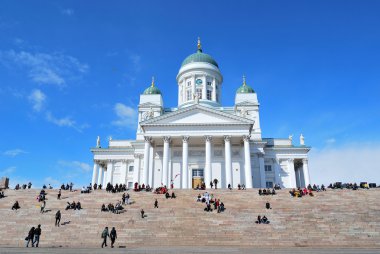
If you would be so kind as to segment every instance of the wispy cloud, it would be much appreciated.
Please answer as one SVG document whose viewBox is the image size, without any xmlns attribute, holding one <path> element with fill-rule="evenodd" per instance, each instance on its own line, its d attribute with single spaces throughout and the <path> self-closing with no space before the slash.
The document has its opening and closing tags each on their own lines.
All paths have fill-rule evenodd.
<svg viewBox="0 0 380 254">
<path fill-rule="evenodd" d="M 3 155 L 10 157 L 15 157 L 21 154 L 26 154 L 27 152 L 21 149 L 17 148 L 18 149 L 14 149 L 8 150 L 4 152 L 3 151 Z"/>
<path fill-rule="evenodd" d="M 62 118 L 58 118 L 54 116 L 53 115 L 50 111 L 46 112 L 46 120 L 60 127 L 68 127 L 73 128 L 79 132 L 82 132 L 82 130 L 89 127 L 89 125 L 87 124 L 78 125 L 71 117 L 67 116 Z"/>
<path fill-rule="evenodd" d="M 137 127 L 135 125 L 137 121 L 137 111 L 133 108 L 125 105 L 121 103 L 116 103 L 114 107 L 114 111 L 117 117 L 117 120 L 113 121 L 112 120 L 112 125 L 119 127 L 126 127 L 133 128 Z"/>
<path fill-rule="evenodd" d="M 15 172 L 16 168 L 15 166 L 11 166 L 11 167 L 6 168 L 0 171 L 0 175 L 4 176 L 8 176 L 14 172 Z"/>
<path fill-rule="evenodd" d="M 77 58 L 59 53 L 48 54 L 46 53 L 33 53 L 25 51 L 20 51 L 11 50 L 7 51 L 0 51 L 0 63 L 9 67 L 14 65 L 26 71 L 29 78 L 32 82 L 39 84 L 44 84 L 55 85 L 59 87 L 63 87 L 67 85 L 68 80 L 75 79 L 88 71 L 89 66 L 80 62 Z"/>
<path fill-rule="evenodd" d="M 63 9 L 62 8 L 61 13 L 65 15 L 70 16 L 74 15 L 74 10 L 69 8 L 65 9 Z"/>
<path fill-rule="evenodd" d="M 363 181 L 380 183 L 380 172 L 379 167 L 380 161 L 379 157 L 380 151 L 380 144 L 365 144 L 362 143 L 358 144 L 349 144 L 339 147 L 334 147 L 328 146 L 327 148 L 320 150 L 313 149 L 310 153 L 309 160 L 309 164 L 312 182 L 328 184 L 329 183 L 338 181 L 343 182 L 358 182 Z"/>
<path fill-rule="evenodd" d="M 54 177 L 49 176 L 45 178 L 44 181 L 45 184 L 50 184 L 54 187 L 58 187 L 60 185 L 60 181 L 56 179 L 52 178 Z"/>
<path fill-rule="evenodd" d="M 41 111 L 46 100 L 46 96 L 42 91 L 38 89 L 34 89 L 28 97 L 28 99 L 32 104 L 35 111 L 39 112 Z"/>
<path fill-rule="evenodd" d="M 77 169 L 82 171 L 85 172 L 90 172 L 91 170 L 91 166 L 89 164 L 82 162 L 74 160 L 75 161 L 59 160 L 58 163 L 61 166 L 73 169 Z"/>
</svg>

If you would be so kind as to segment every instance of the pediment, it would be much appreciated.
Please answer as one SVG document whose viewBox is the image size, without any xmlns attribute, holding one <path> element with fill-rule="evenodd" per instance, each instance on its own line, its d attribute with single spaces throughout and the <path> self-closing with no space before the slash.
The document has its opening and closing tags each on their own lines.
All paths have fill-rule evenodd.
<svg viewBox="0 0 380 254">
<path fill-rule="evenodd" d="M 141 123 L 141 126 L 166 125 L 232 125 L 242 125 L 253 124 L 251 119 L 242 118 L 242 117 L 227 113 L 214 109 L 200 105 L 194 105 L 189 107 L 180 109 L 174 112 L 171 112 L 155 118 L 150 119 Z"/>
</svg>

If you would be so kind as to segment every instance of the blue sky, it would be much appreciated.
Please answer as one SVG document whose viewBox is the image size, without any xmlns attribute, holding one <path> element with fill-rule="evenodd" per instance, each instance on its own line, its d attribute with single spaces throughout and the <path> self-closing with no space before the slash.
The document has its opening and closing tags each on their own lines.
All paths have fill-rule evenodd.
<svg viewBox="0 0 380 254">
<path fill-rule="evenodd" d="M 10 175 L 11 183 L 31 181 L 40 186 L 44 183 L 57 183 L 72 181 L 80 185 L 90 182 L 92 171 L 92 156 L 89 149 L 95 145 L 97 135 L 101 136 L 103 143 L 110 135 L 115 139 L 135 139 L 136 107 L 140 94 L 150 83 L 152 74 L 156 79 L 156 85 L 161 89 L 166 107 L 175 107 L 177 103 L 177 88 L 175 77 L 184 58 L 196 50 L 196 39 L 200 35 L 204 51 L 216 59 L 224 76 L 222 103 L 227 106 L 233 106 L 233 95 L 242 82 L 242 74 L 247 75 L 247 83 L 256 90 L 261 106 L 261 123 L 264 137 L 286 137 L 293 133 L 297 142 L 300 132 L 306 137 L 306 144 L 313 147 L 310 159 L 312 181 L 318 182 L 367 180 L 380 182 L 379 164 L 380 88 L 380 1 L 206 1 L 131 1 L 5 1 L 0 1 L 0 114 L 2 121 L 0 128 L 0 175 Z"/>
</svg>

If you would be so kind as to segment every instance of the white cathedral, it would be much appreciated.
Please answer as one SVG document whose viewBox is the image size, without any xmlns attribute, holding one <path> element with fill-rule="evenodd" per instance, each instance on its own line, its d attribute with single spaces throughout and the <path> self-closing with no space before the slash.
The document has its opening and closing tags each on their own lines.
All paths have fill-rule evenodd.
<svg viewBox="0 0 380 254">
<path fill-rule="evenodd" d="M 125 184 L 132 189 L 135 182 L 156 188 L 174 183 L 174 188 L 186 189 L 195 187 L 203 182 L 209 187 L 210 180 L 218 179 L 220 188 L 226 188 L 230 183 L 233 188 L 237 188 L 238 184 L 245 184 L 246 188 L 270 188 L 277 184 L 284 188 L 304 187 L 310 183 L 308 164 L 308 154 L 310 147 L 306 146 L 301 133 L 299 146 L 292 143 L 292 136 L 283 139 L 271 138 L 262 138 L 259 114 L 259 103 L 255 91 L 248 85 L 243 76 L 243 83 L 237 90 L 235 96 L 235 105 L 231 107 L 221 106 L 221 94 L 223 78 L 217 63 L 210 55 L 203 53 L 200 41 L 198 40 L 197 52 L 188 56 L 182 63 L 176 78 L 178 86 L 178 106 L 174 108 L 165 108 L 160 90 L 155 85 L 154 81 L 140 96 L 136 140 L 109 140 L 108 147 L 101 147 L 98 136 L 97 147 L 90 149 L 94 157 L 92 184 Z"/>
</svg>

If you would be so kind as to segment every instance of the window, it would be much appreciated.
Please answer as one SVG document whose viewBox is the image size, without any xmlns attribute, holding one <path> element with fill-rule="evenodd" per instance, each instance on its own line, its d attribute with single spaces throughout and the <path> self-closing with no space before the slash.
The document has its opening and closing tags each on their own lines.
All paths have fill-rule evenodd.
<svg viewBox="0 0 380 254">
<path fill-rule="evenodd" d="M 265 165 L 265 171 L 268 172 L 272 171 L 271 165 Z"/>
<path fill-rule="evenodd" d="M 211 82 L 209 80 L 207 83 L 208 86 L 211 86 Z"/>
<path fill-rule="evenodd" d="M 190 89 L 186 91 L 186 100 L 188 101 L 192 99 L 192 93 Z"/>
<path fill-rule="evenodd" d="M 134 170 L 134 166 L 129 166 L 129 168 L 128 172 L 133 172 Z"/>
<path fill-rule="evenodd" d="M 194 169 L 192 172 L 192 176 L 195 177 L 203 177 L 204 175 L 203 176 L 203 172 L 204 174 L 203 169 Z"/>
<path fill-rule="evenodd" d="M 196 93 L 199 99 L 202 99 L 202 89 L 198 88 L 196 89 Z"/>
<path fill-rule="evenodd" d="M 266 188 L 273 188 L 273 182 L 271 181 L 267 181 L 266 184 Z"/>
<path fill-rule="evenodd" d="M 207 99 L 210 100 L 212 99 L 212 91 L 211 90 L 207 90 Z"/>
<path fill-rule="evenodd" d="M 128 182 L 127 188 L 128 187 L 129 189 L 133 188 L 133 182 Z"/>
<path fill-rule="evenodd" d="M 188 81 L 187 84 L 188 87 L 192 86 L 191 85 L 191 81 Z"/>
</svg>

